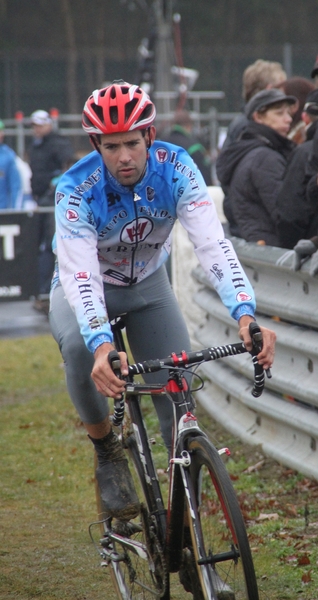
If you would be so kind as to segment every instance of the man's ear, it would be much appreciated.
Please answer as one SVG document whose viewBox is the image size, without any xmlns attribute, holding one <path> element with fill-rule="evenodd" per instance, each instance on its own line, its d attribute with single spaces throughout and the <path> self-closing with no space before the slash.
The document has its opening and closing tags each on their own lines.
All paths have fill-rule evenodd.
<svg viewBox="0 0 318 600">
<path fill-rule="evenodd" d="M 263 123 L 263 121 L 262 114 L 264 113 L 260 113 L 256 111 L 252 114 L 252 120 L 256 122 L 257 123 Z"/>
<path fill-rule="evenodd" d="M 156 129 L 154 126 L 150 126 L 148 130 L 148 141 L 147 148 L 149 149 L 152 145 L 155 140 L 156 136 Z"/>
<path fill-rule="evenodd" d="M 93 147 L 96 151 L 100 153 L 100 150 L 99 145 L 97 139 L 95 135 L 89 135 L 90 142 Z"/>
</svg>

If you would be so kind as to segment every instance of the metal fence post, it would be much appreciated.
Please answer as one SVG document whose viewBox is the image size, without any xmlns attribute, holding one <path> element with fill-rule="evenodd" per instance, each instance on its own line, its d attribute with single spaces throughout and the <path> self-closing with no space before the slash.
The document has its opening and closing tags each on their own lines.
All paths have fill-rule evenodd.
<svg viewBox="0 0 318 600">
<path fill-rule="evenodd" d="M 22 111 L 17 111 L 15 114 L 16 125 L 17 133 L 17 154 L 23 159 L 25 152 L 25 144 L 24 125 L 23 120 L 24 122 L 24 115 Z"/>
<path fill-rule="evenodd" d="M 283 65 L 286 72 L 288 78 L 292 76 L 293 72 L 292 63 L 292 44 L 290 43 L 285 43 L 283 46 Z"/>
</svg>

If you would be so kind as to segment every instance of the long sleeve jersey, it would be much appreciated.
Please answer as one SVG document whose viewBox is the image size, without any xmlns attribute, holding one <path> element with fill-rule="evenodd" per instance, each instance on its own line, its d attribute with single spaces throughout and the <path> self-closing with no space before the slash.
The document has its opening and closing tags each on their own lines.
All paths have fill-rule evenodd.
<svg viewBox="0 0 318 600">
<path fill-rule="evenodd" d="M 56 232 L 53 247 L 58 259 L 58 267 L 53 280 L 53 287 L 60 280 L 69 303 L 75 313 L 87 347 L 93 353 L 101 343 L 113 341 L 107 314 L 107 296 L 105 305 L 103 283 L 124 286 L 136 285 L 157 270 L 166 260 L 170 251 L 170 237 L 174 223 L 178 219 L 187 231 L 197 257 L 207 276 L 233 317 L 238 320 L 244 314 L 254 315 L 255 301 L 253 290 L 230 242 L 224 238 L 224 232 L 202 176 L 187 152 L 180 147 L 157 140 L 150 149 L 145 173 L 141 181 L 132 188 L 119 184 L 106 168 L 100 154 L 95 151 L 83 158 L 61 177 L 56 190 Z M 185 269 L 185 277 L 191 276 Z"/>
<path fill-rule="evenodd" d="M 16 154 L 10 147 L 1 142 L 0 147 L 0 209 L 13 209 L 18 208 L 19 199 L 22 197 L 22 181 L 16 163 Z"/>
</svg>

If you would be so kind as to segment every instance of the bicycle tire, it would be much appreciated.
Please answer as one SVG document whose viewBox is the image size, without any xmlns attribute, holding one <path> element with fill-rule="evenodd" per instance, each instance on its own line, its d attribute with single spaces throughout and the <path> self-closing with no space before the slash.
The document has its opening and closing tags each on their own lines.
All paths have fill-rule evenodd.
<svg viewBox="0 0 318 600">
<path fill-rule="evenodd" d="M 194 598 L 209 600 L 216 598 L 220 600 L 259 600 L 258 589 L 251 552 L 244 521 L 234 489 L 228 473 L 216 449 L 204 435 L 188 438 L 186 447 L 191 457 L 191 466 L 184 471 L 188 489 L 187 506 L 192 547 L 190 548 L 196 569 L 199 590 L 194 594 Z M 211 582 L 214 589 L 215 595 L 211 594 Z"/>
<path fill-rule="evenodd" d="M 104 509 L 98 484 L 95 478 L 95 488 L 97 508 L 102 537 L 101 543 L 102 547 L 101 554 L 104 560 L 102 564 L 109 567 L 113 585 L 119 600 L 152 600 L 162 598 L 170 598 L 167 594 L 168 584 L 168 577 L 161 545 L 158 538 L 150 515 L 149 496 L 144 498 L 143 489 L 138 480 L 142 477 L 143 469 L 135 441 L 131 436 L 130 440 L 129 457 L 130 469 L 134 479 L 136 489 L 141 505 L 140 515 L 133 520 L 129 522 L 127 533 L 118 529 L 118 524 L 110 522 Z"/>
</svg>

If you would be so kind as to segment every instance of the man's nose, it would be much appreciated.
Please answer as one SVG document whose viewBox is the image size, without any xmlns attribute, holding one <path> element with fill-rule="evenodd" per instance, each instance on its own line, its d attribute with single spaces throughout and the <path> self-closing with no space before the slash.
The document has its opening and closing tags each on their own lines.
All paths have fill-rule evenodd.
<svg viewBox="0 0 318 600">
<path fill-rule="evenodd" d="M 131 157 L 130 158 L 130 154 L 129 149 L 124 146 L 123 145 L 120 149 L 120 161 L 123 162 L 129 162 Z"/>
</svg>

